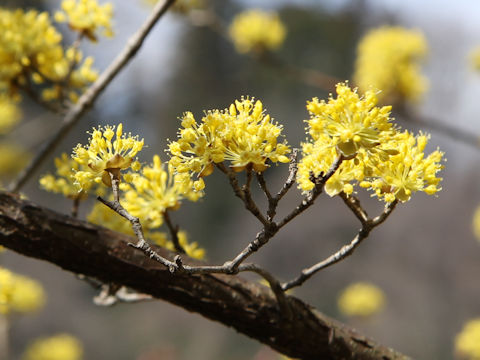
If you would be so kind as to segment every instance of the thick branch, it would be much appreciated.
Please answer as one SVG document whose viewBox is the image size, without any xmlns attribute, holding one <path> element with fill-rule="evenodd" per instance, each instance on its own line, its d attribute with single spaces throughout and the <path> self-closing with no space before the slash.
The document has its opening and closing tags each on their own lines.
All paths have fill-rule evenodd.
<svg viewBox="0 0 480 360">
<path fill-rule="evenodd" d="M 351 329 L 319 313 L 301 301 L 291 296 L 285 297 L 292 314 L 291 320 L 279 310 L 277 301 L 269 289 L 258 284 L 246 281 L 237 276 L 217 275 L 191 275 L 181 272 L 171 273 L 167 268 L 127 245 L 131 238 L 40 207 L 9 194 L 0 193 L 0 243 L 5 246 L 22 254 L 50 262 L 72 272 L 96 278 L 105 283 L 113 283 L 131 288 L 138 292 L 162 299 L 233 328 L 291 357 L 302 359 L 407 359 L 407 357 L 358 334 Z M 174 254 L 164 249 L 155 249 L 166 258 L 173 258 Z"/>
</svg>

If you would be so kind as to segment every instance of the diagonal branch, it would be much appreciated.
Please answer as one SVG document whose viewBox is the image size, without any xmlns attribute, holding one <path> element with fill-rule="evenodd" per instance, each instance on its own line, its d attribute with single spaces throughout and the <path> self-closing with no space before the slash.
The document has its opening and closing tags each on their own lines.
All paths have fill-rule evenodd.
<svg viewBox="0 0 480 360">
<path fill-rule="evenodd" d="M 179 272 L 172 275 L 168 269 L 127 245 L 133 238 L 45 209 L 11 194 L 0 193 L 0 243 L 5 246 L 22 254 L 52 263 L 68 271 L 99 279 L 104 283 L 114 283 L 174 304 L 187 310 L 196 312 L 212 320 L 217 321 L 269 346 L 290 357 L 308 360 L 318 359 L 333 360 L 339 359 L 354 360 L 406 360 L 408 357 L 359 334 L 352 329 L 320 313 L 300 300 L 287 295 L 286 300 L 292 313 L 291 321 L 281 312 L 274 296 L 267 288 L 236 276 L 218 275 L 191 275 Z M 154 248 L 166 258 L 171 258 L 174 254 L 162 248 Z M 188 263 L 195 264 L 195 260 L 187 259 Z"/>
<path fill-rule="evenodd" d="M 348 244 L 343 246 L 339 250 L 322 261 L 306 269 L 302 270 L 301 274 L 296 278 L 282 285 L 283 290 L 286 291 L 294 287 L 300 286 L 318 272 L 339 262 L 352 254 L 356 249 L 369 235 L 373 229 L 385 221 L 395 208 L 397 204 L 397 200 L 388 205 L 382 213 L 373 219 L 362 221 L 362 227 L 352 241 Z"/>
<path fill-rule="evenodd" d="M 135 55 L 142 45 L 145 39 L 157 22 L 176 0 L 165 0 L 157 3 L 148 19 L 144 22 L 136 33 L 128 40 L 126 45 L 109 66 L 100 76 L 85 92 L 78 101 L 66 114 L 61 125 L 55 134 L 40 150 L 28 166 L 10 186 L 11 191 L 18 192 L 26 182 L 53 151 L 59 143 L 79 120 L 86 111 L 90 108 L 101 93 L 111 82 L 116 76 Z"/>
</svg>

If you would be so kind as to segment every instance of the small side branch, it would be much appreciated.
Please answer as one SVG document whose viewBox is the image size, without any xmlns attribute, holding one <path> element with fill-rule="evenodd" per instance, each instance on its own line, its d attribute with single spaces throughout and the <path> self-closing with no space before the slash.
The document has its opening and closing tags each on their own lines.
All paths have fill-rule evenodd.
<svg viewBox="0 0 480 360">
<path fill-rule="evenodd" d="M 228 168 L 222 163 L 215 164 L 219 170 L 226 174 L 229 180 L 231 186 L 236 196 L 241 199 L 244 204 L 246 209 L 250 211 L 264 226 L 268 226 L 268 220 L 263 216 L 251 195 L 250 188 L 252 177 L 252 170 L 250 166 L 247 167 L 247 177 L 245 186 L 241 187 L 239 184 L 237 177 L 235 173 L 232 169 Z"/>
<path fill-rule="evenodd" d="M 368 216 L 365 210 L 361 207 L 360 202 L 358 198 L 352 195 L 348 195 L 341 191 L 340 196 L 344 202 L 359 220 L 362 224 L 362 225 L 366 223 L 368 220 Z"/>
<path fill-rule="evenodd" d="M 298 277 L 286 283 L 282 284 L 282 288 L 285 292 L 290 289 L 301 285 L 318 272 L 326 268 L 339 262 L 352 254 L 356 249 L 369 235 L 373 229 L 385 221 L 392 212 L 396 206 L 397 202 L 396 200 L 387 206 L 382 214 L 370 220 L 364 222 L 359 232 L 349 244 L 342 246 L 342 248 L 324 260 L 308 268 L 304 269 Z"/>
<path fill-rule="evenodd" d="M 180 253 L 185 254 L 186 252 L 179 242 L 178 232 L 179 230 L 178 225 L 174 225 L 170 217 L 169 211 L 167 210 L 166 210 L 163 215 L 166 224 L 169 230 L 171 237 L 172 242 L 176 251 Z"/>
</svg>

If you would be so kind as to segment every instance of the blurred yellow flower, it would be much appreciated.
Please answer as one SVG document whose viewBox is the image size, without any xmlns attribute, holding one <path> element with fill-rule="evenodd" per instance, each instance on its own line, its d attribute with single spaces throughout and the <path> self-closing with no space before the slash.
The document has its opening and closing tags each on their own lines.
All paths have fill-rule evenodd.
<svg viewBox="0 0 480 360">
<path fill-rule="evenodd" d="M 279 17 L 277 13 L 253 9 L 241 13 L 235 16 L 229 29 L 229 33 L 230 37 L 233 42 L 236 49 L 239 53 L 260 52 L 267 50 L 275 50 L 281 47 L 284 41 L 286 34 L 286 29 Z"/>
<path fill-rule="evenodd" d="M 0 268 L 0 313 L 18 312 L 23 313 L 35 311 L 44 306 L 45 302 L 45 294 L 43 288 L 37 281 L 14 273 L 4 268 Z"/>
<path fill-rule="evenodd" d="M 71 335 L 67 334 L 59 334 L 51 337 L 41 338 L 36 340 L 28 346 L 21 360 L 81 360 L 83 356 L 83 349 L 79 340 Z"/>
<path fill-rule="evenodd" d="M 141 170 L 141 174 L 129 174 L 129 184 L 134 185 L 127 187 L 122 204 L 131 214 L 145 220 L 144 225 L 148 228 L 156 228 L 162 225 L 165 211 L 170 210 L 177 210 L 180 206 L 181 200 L 185 198 L 195 201 L 202 195 L 201 191 L 195 190 L 191 181 L 185 187 L 184 178 L 180 175 L 174 174 L 174 170 L 170 164 L 167 171 L 162 163 L 159 156 L 155 155 L 151 166 L 144 166 Z"/>
<path fill-rule="evenodd" d="M 463 327 L 461 332 L 456 335 L 454 343 L 456 355 L 457 353 L 461 359 L 470 360 L 480 360 L 480 318 L 476 318 L 468 321 Z"/>
<path fill-rule="evenodd" d="M 478 242 L 479 241 L 480 243 L 480 205 L 475 211 L 473 216 L 472 223 L 473 232 Z"/>
<path fill-rule="evenodd" d="M 21 114 L 20 110 L 14 101 L 8 97 L 4 94 L 0 94 L 0 134 L 5 134 L 10 131 L 13 126 L 20 120 Z"/>
<path fill-rule="evenodd" d="M 55 15 L 55 20 L 58 22 L 67 22 L 71 29 L 78 31 L 92 41 L 96 41 L 98 29 L 103 29 L 103 35 L 109 37 L 113 36 L 111 20 L 113 13 L 113 5 L 109 2 L 99 6 L 98 0 L 63 0 L 61 5 L 62 11 L 58 11 Z"/>
<path fill-rule="evenodd" d="M 470 59 L 473 69 L 479 71 L 480 69 L 480 47 L 474 48 L 470 55 Z"/>
<path fill-rule="evenodd" d="M 363 282 L 359 282 L 357 283 L 353 283 L 343 290 L 338 299 L 338 307 L 341 313 L 347 316 L 370 316 L 380 311 L 384 307 L 385 301 L 385 297 L 381 289 L 371 284 Z"/>
<path fill-rule="evenodd" d="M 367 33 L 360 42 L 358 46 L 353 79 L 356 85 L 363 91 L 372 89 L 379 92 L 378 96 L 381 102 L 395 104 L 405 100 L 418 101 L 427 89 L 427 81 L 420 71 L 420 62 L 427 54 L 427 43 L 422 33 L 417 30 L 411 30 L 396 26 L 383 26 Z"/>
<path fill-rule="evenodd" d="M 74 183 L 74 171 L 79 171 L 80 165 L 64 152 L 59 158 L 55 158 L 54 162 L 55 164 L 57 177 L 51 174 L 47 174 L 41 177 L 39 181 L 41 187 L 48 191 L 56 193 L 60 193 L 69 198 L 82 198 L 87 197 L 85 193 L 81 191 L 80 187 Z"/>
<path fill-rule="evenodd" d="M 24 168 L 28 161 L 30 156 L 24 149 L 17 145 L 13 143 L 7 142 L 0 142 L 0 176 L 12 176 Z"/>
</svg>

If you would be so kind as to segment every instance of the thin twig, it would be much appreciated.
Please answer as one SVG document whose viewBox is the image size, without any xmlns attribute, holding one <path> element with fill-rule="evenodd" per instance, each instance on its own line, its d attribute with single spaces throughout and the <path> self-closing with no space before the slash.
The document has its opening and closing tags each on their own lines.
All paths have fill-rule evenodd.
<svg viewBox="0 0 480 360">
<path fill-rule="evenodd" d="M 294 148 L 290 156 L 289 170 L 289 174 L 284 184 L 275 197 L 272 197 L 267 187 L 264 177 L 259 173 L 257 173 L 257 179 L 260 186 L 263 190 L 266 195 L 268 201 L 267 220 L 272 221 L 276 214 L 276 210 L 279 202 L 283 197 L 289 190 L 295 182 L 296 175 L 298 170 L 298 149 Z"/>
<path fill-rule="evenodd" d="M 168 210 L 166 210 L 163 215 L 164 218 L 170 233 L 172 242 L 176 251 L 180 253 L 185 254 L 186 252 L 184 248 L 182 246 L 179 241 L 178 233 L 179 229 L 178 225 L 174 225 L 172 221 L 171 220 L 170 215 Z"/>
<path fill-rule="evenodd" d="M 83 194 L 79 194 L 73 198 L 73 202 L 71 212 L 71 216 L 75 218 L 79 215 L 78 214 L 79 205 L 81 201 L 81 196 L 83 196 Z"/>
<path fill-rule="evenodd" d="M 395 208 L 397 201 L 394 201 L 387 206 L 382 214 L 374 218 L 363 223 L 362 227 L 354 238 L 349 244 L 342 246 L 342 248 L 322 261 L 312 266 L 301 271 L 301 274 L 296 278 L 286 283 L 282 284 L 282 288 L 285 292 L 290 289 L 301 285 L 319 271 L 339 262 L 340 261 L 353 254 L 355 250 L 368 236 L 373 229 L 385 221 Z"/>
<path fill-rule="evenodd" d="M 250 211 L 264 226 L 268 226 L 270 224 L 267 220 L 262 214 L 259 209 L 252 197 L 250 191 L 250 187 L 252 176 L 252 169 L 247 166 L 247 178 L 245 186 L 243 188 L 239 186 L 238 180 L 235 173 L 231 168 L 227 168 L 223 163 L 218 163 L 214 165 L 216 165 L 223 173 L 227 175 L 231 186 L 236 196 L 240 198 L 243 202 L 246 209 Z"/>
<path fill-rule="evenodd" d="M 128 40 L 126 45 L 104 72 L 100 76 L 83 94 L 75 105 L 68 111 L 63 120 L 62 124 L 55 135 L 51 138 L 37 154 L 28 166 L 10 186 L 10 190 L 15 192 L 19 191 L 26 182 L 53 151 L 59 143 L 78 121 L 87 110 L 92 106 L 94 102 L 105 88 L 135 55 L 142 45 L 145 39 L 157 22 L 168 9 L 176 0 L 165 0 L 162 2 L 158 2 L 154 8 L 152 13 L 135 34 Z"/>
<path fill-rule="evenodd" d="M 368 220 L 368 215 L 366 211 L 361 207 L 359 199 L 352 195 L 348 195 L 341 191 L 340 196 L 344 202 L 359 220 L 362 224 L 365 224 Z"/>
<path fill-rule="evenodd" d="M 114 201 L 110 202 L 98 196 L 97 199 L 117 213 L 128 220 L 132 224 L 132 228 L 138 240 L 136 244 L 130 243 L 128 245 L 143 251 L 146 255 L 167 267 L 168 267 L 171 272 L 177 271 L 178 267 L 175 263 L 164 258 L 152 249 L 150 245 L 145 240 L 142 227 L 139 218 L 131 215 L 119 202 L 119 174 L 109 173 L 111 177 L 114 196 Z"/>
</svg>

